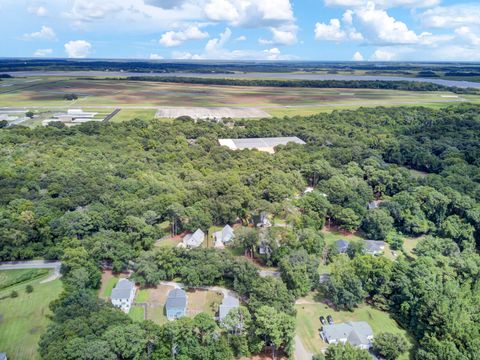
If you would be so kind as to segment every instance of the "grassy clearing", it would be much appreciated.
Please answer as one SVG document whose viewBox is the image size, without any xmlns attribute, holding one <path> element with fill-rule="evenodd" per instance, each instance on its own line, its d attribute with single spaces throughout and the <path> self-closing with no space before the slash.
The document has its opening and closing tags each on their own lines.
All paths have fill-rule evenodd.
<svg viewBox="0 0 480 360">
<path fill-rule="evenodd" d="M 128 314 L 128 316 L 134 320 L 135 321 L 141 322 L 142 321 L 146 318 L 143 317 L 145 316 L 144 309 L 142 306 L 132 306 Z"/>
<path fill-rule="evenodd" d="M 144 303 L 148 301 L 149 299 L 149 293 L 147 289 L 141 289 L 137 291 L 136 294 L 135 302 L 140 303 Z"/>
<path fill-rule="evenodd" d="M 102 284 L 102 289 L 103 287 L 101 294 L 103 298 L 107 298 L 110 297 L 113 289 L 119 280 L 119 277 L 113 276 L 111 278 L 110 276 L 104 286 Z"/>
<path fill-rule="evenodd" d="M 206 290 L 195 289 L 187 291 L 188 300 L 187 309 L 187 315 L 192 317 L 196 315 L 201 312 L 207 313 L 213 316 L 218 309 L 218 308 L 223 298 L 222 294 L 218 292 Z"/>
<path fill-rule="evenodd" d="M 8 270 L 0 271 L 0 291 L 8 290 L 12 290 L 17 287 L 24 284 L 30 283 L 35 280 L 45 277 L 49 273 L 49 269 L 16 269 L 14 270 Z"/>
<path fill-rule="evenodd" d="M 331 229 L 325 228 L 322 231 L 326 244 L 329 245 L 333 244 L 336 240 L 343 239 L 347 240 L 348 241 L 357 241 L 365 239 L 360 235 L 361 234 L 355 233 L 351 234 L 351 233 L 340 231 L 330 228 Z"/>
<path fill-rule="evenodd" d="M 156 111 L 155 109 L 123 109 L 114 116 L 110 121 L 116 123 L 133 120 L 134 119 L 139 119 L 147 121 L 153 120 L 155 115 Z"/>
<path fill-rule="evenodd" d="M 296 305 L 297 313 L 296 322 L 297 332 L 307 350 L 313 353 L 318 353 L 323 349 L 328 346 L 320 337 L 319 332 L 322 326 L 319 319 L 321 315 L 326 316 L 331 315 L 336 323 L 351 321 L 365 321 L 369 323 L 375 335 L 385 332 L 395 333 L 404 335 L 411 341 L 407 334 L 388 313 L 378 310 L 366 304 L 361 305 L 352 312 L 344 311 L 335 311 L 327 305 L 318 301 L 312 294 L 299 300 Z M 408 355 L 406 354 L 399 359 L 408 359 Z"/>
<path fill-rule="evenodd" d="M 411 256 L 415 256 L 415 253 L 414 255 L 413 251 L 418 244 L 424 237 L 422 235 L 421 237 L 413 238 L 408 238 L 404 240 L 403 248 L 406 253 Z"/>
<path fill-rule="evenodd" d="M 38 343 L 40 336 L 44 333 L 49 322 L 47 316 L 49 312 L 49 304 L 58 297 L 62 290 L 62 284 L 60 280 L 57 280 L 43 284 L 39 283 L 41 278 L 37 278 L 34 282 L 28 282 L 33 285 L 34 290 L 31 294 L 26 293 L 25 289 L 26 283 L 21 284 L 20 287 L 15 289 L 19 295 L 17 298 L 7 298 L 0 300 L 0 349 L 8 353 L 8 358 L 13 360 L 34 359 L 39 359 L 37 352 Z M 0 298 L 9 294 L 10 288 L 0 292 Z"/>
</svg>

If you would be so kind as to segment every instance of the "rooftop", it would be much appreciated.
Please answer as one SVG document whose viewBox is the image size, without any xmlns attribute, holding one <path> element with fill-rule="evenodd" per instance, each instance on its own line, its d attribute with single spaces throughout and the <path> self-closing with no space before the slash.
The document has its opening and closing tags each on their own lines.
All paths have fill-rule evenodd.
<svg viewBox="0 0 480 360">
<path fill-rule="evenodd" d="M 270 137 L 266 138 L 252 138 L 230 139 L 218 139 L 220 146 L 226 146 L 232 150 L 255 149 L 265 152 L 274 153 L 274 147 L 281 145 L 285 145 L 292 142 L 294 143 L 303 145 L 307 143 L 297 137 Z"/>
<path fill-rule="evenodd" d="M 112 290 L 111 297 L 111 299 L 129 299 L 130 297 L 131 292 L 135 285 L 133 282 L 127 279 L 123 278 L 124 279 L 120 279 L 116 285 Z"/>
<path fill-rule="evenodd" d="M 181 289 L 174 289 L 169 292 L 166 303 L 166 307 L 167 309 L 172 308 L 186 308 L 187 298 L 185 291 Z"/>
<path fill-rule="evenodd" d="M 350 344 L 355 345 L 369 344 L 370 340 L 369 338 L 373 337 L 373 332 L 370 326 L 367 322 L 362 321 L 358 322 L 349 322 L 330 325 L 324 325 L 322 330 L 328 339 L 337 340 L 342 339 L 346 339 Z"/>
</svg>

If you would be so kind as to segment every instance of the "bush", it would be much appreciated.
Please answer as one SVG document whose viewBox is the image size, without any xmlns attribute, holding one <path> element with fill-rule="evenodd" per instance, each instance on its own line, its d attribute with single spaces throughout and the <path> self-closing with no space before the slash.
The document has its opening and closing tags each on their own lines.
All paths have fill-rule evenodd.
<svg viewBox="0 0 480 360">
<path fill-rule="evenodd" d="M 34 289 L 32 285 L 31 286 L 30 284 L 26 286 L 26 292 L 28 293 L 32 293 Z"/>
<path fill-rule="evenodd" d="M 10 295 L 11 298 L 15 298 L 18 297 L 18 292 L 14 290 L 14 291 L 11 292 Z"/>
</svg>

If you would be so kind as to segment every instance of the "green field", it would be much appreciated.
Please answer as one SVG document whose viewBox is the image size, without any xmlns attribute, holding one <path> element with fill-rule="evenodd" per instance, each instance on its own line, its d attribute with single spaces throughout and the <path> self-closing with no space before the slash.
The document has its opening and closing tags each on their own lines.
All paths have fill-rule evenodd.
<svg viewBox="0 0 480 360">
<path fill-rule="evenodd" d="M 4 291 L 9 290 L 9 291 L 16 290 L 21 286 L 25 284 L 30 283 L 36 279 L 45 277 L 49 273 L 49 269 L 18 269 L 16 270 L 8 270 L 0 271 L 0 291 Z"/>
<path fill-rule="evenodd" d="M 0 350 L 7 352 L 8 358 L 12 360 L 23 360 L 38 359 L 37 348 L 40 337 L 45 331 L 49 321 L 46 316 L 49 314 L 49 304 L 58 297 L 62 289 L 62 284 L 60 280 L 56 280 L 48 283 L 40 284 L 40 280 L 45 278 L 48 275 L 44 275 L 34 280 L 15 285 L 14 289 L 18 292 L 18 297 L 14 298 L 7 297 L 13 288 L 11 287 L 0 292 L 0 329 Z M 31 294 L 26 293 L 25 288 L 27 284 L 31 284 L 35 290 Z M 0 276 L 3 275 L 4 271 L 0 271 Z M 18 273 L 17 270 L 12 270 Z"/>
<path fill-rule="evenodd" d="M 5 80 L 2 85 L 13 85 L 0 88 L 0 107 L 19 107 L 35 110 L 42 114 L 39 118 L 24 124 L 33 126 L 53 113 L 72 108 L 82 108 L 86 111 L 95 109 L 104 116 L 118 107 L 123 109 L 110 120 L 120 122 L 137 118 L 148 121 L 153 118 L 157 107 L 247 107 L 259 108 L 274 116 L 312 115 L 321 112 L 330 112 L 336 109 L 353 109 L 362 106 L 410 106 L 423 105 L 431 107 L 440 107 L 450 104 L 465 101 L 480 103 L 480 96 L 470 95 L 460 95 L 447 92 L 421 92 L 371 89 L 341 89 L 262 87 L 168 83 L 143 81 L 142 82 L 119 80 L 39 77 L 37 81 L 19 78 Z M 78 99 L 71 101 L 64 100 L 63 96 L 68 93 L 78 94 Z"/>
<path fill-rule="evenodd" d="M 141 306 L 134 306 L 136 305 L 132 306 L 128 314 L 129 317 L 135 321 L 136 321 L 140 322 L 144 320 L 145 313 L 144 312 L 144 308 Z"/>
<path fill-rule="evenodd" d="M 300 300 L 301 304 L 297 302 L 296 308 L 297 312 L 296 322 L 297 332 L 307 350 L 313 353 L 318 353 L 323 349 L 328 346 L 320 337 L 319 332 L 322 326 L 319 319 L 321 315 L 326 316 L 331 315 L 336 323 L 351 321 L 366 321 L 372 328 L 375 336 L 383 332 L 388 332 L 401 334 L 411 341 L 413 340 L 407 334 L 388 313 L 378 310 L 366 304 L 361 305 L 352 312 L 346 311 L 335 311 L 327 305 L 318 301 L 312 294 Z M 406 354 L 399 359 L 403 360 L 408 359 L 408 355 Z"/>
</svg>

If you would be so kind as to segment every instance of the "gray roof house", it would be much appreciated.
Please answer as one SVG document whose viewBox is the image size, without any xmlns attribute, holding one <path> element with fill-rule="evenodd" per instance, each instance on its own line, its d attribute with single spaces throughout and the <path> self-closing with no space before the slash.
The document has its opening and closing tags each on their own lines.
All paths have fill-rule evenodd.
<svg viewBox="0 0 480 360">
<path fill-rule="evenodd" d="M 377 200 L 376 200 L 369 202 L 367 206 L 368 210 L 371 210 L 379 208 L 381 201 Z"/>
<path fill-rule="evenodd" d="M 219 320 L 222 321 L 232 309 L 237 308 L 240 306 L 239 300 L 235 297 L 227 294 L 224 298 L 219 308 Z"/>
<path fill-rule="evenodd" d="M 4 352 L 0 352 L 0 360 L 7 360 L 7 354 Z"/>
<path fill-rule="evenodd" d="M 198 247 L 204 242 L 205 236 L 204 232 L 200 229 L 197 229 L 193 234 L 189 234 L 184 237 L 183 239 L 183 243 L 185 247 L 190 248 L 194 248 Z"/>
<path fill-rule="evenodd" d="M 366 322 L 360 321 L 362 322 L 349 322 L 330 325 L 324 325 L 320 334 L 323 340 L 330 344 L 345 343 L 347 342 L 354 346 L 364 349 L 369 349 L 372 345 L 373 337 L 373 332 L 369 324 Z"/>
<path fill-rule="evenodd" d="M 217 248 L 223 248 L 225 244 L 227 244 L 232 240 L 234 236 L 234 232 L 232 227 L 230 225 L 226 225 L 223 229 L 214 233 L 215 245 L 213 245 Z"/>
<path fill-rule="evenodd" d="M 349 246 L 349 242 L 343 239 L 338 239 L 340 240 L 335 241 L 335 245 L 338 253 L 340 254 L 348 252 L 347 251 Z"/>
<path fill-rule="evenodd" d="M 368 240 L 364 240 L 364 245 L 365 252 L 366 254 L 377 255 L 382 254 L 384 251 L 386 243 L 384 241 Z"/>
<path fill-rule="evenodd" d="M 165 308 L 166 306 L 166 314 L 168 320 L 173 320 L 177 319 L 186 315 L 187 301 L 187 296 L 184 290 L 180 289 L 174 289 L 169 292 L 166 303 Z"/>
<path fill-rule="evenodd" d="M 119 307 L 126 313 L 128 313 L 132 304 L 135 294 L 136 289 L 135 287 L 135 283 L 127 279 L 121 278 L 113 289 L 110 297 L 111 303 L 115 306 Z"/>
</svg>

